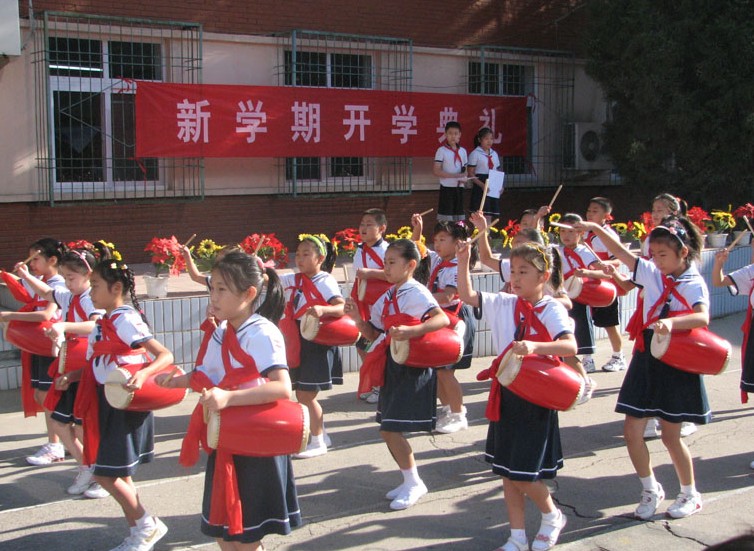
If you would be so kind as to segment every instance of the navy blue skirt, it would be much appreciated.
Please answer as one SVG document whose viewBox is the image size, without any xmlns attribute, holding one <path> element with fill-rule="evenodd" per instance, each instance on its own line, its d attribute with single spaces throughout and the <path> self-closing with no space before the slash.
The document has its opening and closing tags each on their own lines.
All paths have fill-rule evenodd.
<svg viewBox="0 0 754 551">
<path fill-rule="evenodd" d="M 302 524 L 292 466 L 290 456 L 261 457 L 233 456 L 235 466 L 242 509 L 243 533 L 230 536 L 227 526 L 209 523 L 213 481 L 216 457 L 216 452 L 211 452 L 207 463 L 202 508 L 201 531 L 208 536 L 225 540 L 249 543 L 260 541 L 265 535 L 272 534 L 288 535 L 294 528 Z"/>
<path fill-rule="evenodd" d="M 380 426 L 380 430 L 391 432 L 431 432 L 436 426 L 436 404 L 437 398 L 436 375 L 435 370 L 430 368 L 415 368 L 395 363 L 389 353 L 385 370 L 385 382 L 380 391 L 376 419 Z"/>
<path fill-rule="evenodd" d="M 575 321 L 575 329 L 574 333 L 578 348 L 577 354 L 594 354 L 595 350 L 593 326 L 589 307 L 583 304 L 573 301 L 573 306 L 568 315 Z"/>
<path fill-rule="evenodd" d="M 131 476 L 136 473 L 139 464 L 151 462 L 154 455 L 154 425 L 152 412 L 137 412 L 115 409 L 107 402 L 104 392 L 104 386 L 97 384 L 97 390 L 99 405 L 100 442 L 94 469 L 94 474 L 113 478 Z"/>
<path fill-rule="evenodd" d="M 50 366 L 54 360 L 54 357 L 40 356 L 33 354 L 31 356 L 31 387 L 43 391 L 47 391 L 52 387 L 53 380 L 48 373 Z"/>
<path fill-rule="evenodd" d="M 658 360 L 651 355 L 650 348 L 653 330 L 645 330 L 643 336 L 645 347 L 645 352 L 635 352 L 632 358 L 619 393 L 615 411 L 637 418 L 658 417 L 666 421 L 677 423 L 690 422 L 697 424 L 707 424 L 711 419 L 711 412 L 702 375 L 685 372 L 670 366 Z"/>
<path fill-rule="evenodd" d="M 62 392 L 59 400 L 54 410 L 51 414 L 52 419 L 63 424 L 69 424 L 74 423 L 79 425 L 83 422 L 81 419 L 74 417 L 73 412 L 78 386 L 78 381 L 70 384 L 67 390 Z"/>
<path fill-rule="evenodd" d="M 618 326 L 619 324 L 619 298 L 617 298 L 609 305 L 605 307 L 595 307 L 591 308 L 591 314 L 594 326 L 602 328 Z"/>
<path fill-rule="evenodd" d="M 342 363 L 338 347 L 330 347 L 314 343 L 305 339 L 301 338 L 300 367 L 290 370 L 294 390 L 311 391 L 331 390 L 333 384 L 343 385 L 343 372 Z"/>
<path fill-rule="evenodd" d="M 740 385 L 740 389 L 748 393 L 754 392 L 754 331 L 750 331 L 746 345 L 746 348 L 743 360 L 741 380 Z"/>
<path fill-rule="evenodd" d="M 484 209 L 483 213 L 494 218 L 499 217 L 500 213 L 499 204 L 499 199 L 494 197 L 487 196 L 485 199 Z M 474 184 L 471 189 L 470 210 L 472 212 L 478 211 L 481 204 L 482 197 L 484 193 L 483 187 Z M 487 181 L 489 174 L 476 174 L 476 177 L 483 183 Z"/>
<path fill-rule="evenodd" d="M 500 421 L 490 422 L 486 443 L 485 460 L 491 464 L 494 473 L 516 481 L 532 481 L 555 478 L 557 471 L 563 467 L 563 457 L 559 431 L 558 412 L 538 406 L 519 397 L 503 386 L 500 413 Z"/>
</svg>

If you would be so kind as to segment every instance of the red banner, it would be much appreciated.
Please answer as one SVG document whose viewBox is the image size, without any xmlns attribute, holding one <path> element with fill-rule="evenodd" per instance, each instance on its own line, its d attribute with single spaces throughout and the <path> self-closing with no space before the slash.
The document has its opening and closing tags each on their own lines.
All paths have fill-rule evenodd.
<svg viewBox="0 0 754 551">
<path fill-rule="evenodd" d="M 493 129 L 495 141 L 494 149 L 503 156 L 526 156 L 527 98 L 324 88 L 170 84 L 138 81 L 136 96 L 136 156 L 141 157 L 419 157 L 433 156 L 443 140 L 443 127 L 448 120 L 458 120 L 463 128 L 462 145 L 471 150 L 474 135 L 483 125 Z"/>
</svg>

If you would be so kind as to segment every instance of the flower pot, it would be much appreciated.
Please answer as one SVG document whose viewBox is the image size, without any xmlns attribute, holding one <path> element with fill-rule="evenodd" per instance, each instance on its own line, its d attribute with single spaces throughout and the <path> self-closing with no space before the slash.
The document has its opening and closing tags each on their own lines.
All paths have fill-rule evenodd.
<svg viewBox="0 0 754 551">
<path fill-rule="evenodd" d="M 707 235 L 707 243 L 709 248 L 724 248 L 727 242 L 728 235 L 724 233 L 711 233 Z"/>
<path fill-rule="evenodd" d="M 743 246 L 748 245 L 751 241 L 751 233 L 747 231 L 747 235 L 746 235 L 739 241 L 738 242 L 737 246 Z M 742 230 L 744 231 L 736 231 L 734 232 L 735 238 L 738 238 L 740 234 L 747 230 Z"/>
<path fill-rule="evenodd" d="M 148 275 L 143 275 L 146 287 L 147 296 L 150 298 L 166 298 L 168 294 L 168 286 L 169 276 L 167 275 L 154 276 Z"/>
</svg>

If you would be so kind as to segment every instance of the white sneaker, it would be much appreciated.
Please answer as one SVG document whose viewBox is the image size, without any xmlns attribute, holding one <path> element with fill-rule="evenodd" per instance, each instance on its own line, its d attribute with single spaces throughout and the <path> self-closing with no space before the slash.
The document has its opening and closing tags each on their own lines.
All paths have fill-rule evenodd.
<svg viewBox="0 0 754 551">
<path fill-rule="evenodd" d="M 33 455 L 26 457 L 26 461 L 31 465 L 38 466 L 43 466 L 57 462 L 65 460 L 65 450 L 62 444 L 49 442 L 45 444 Z"/>
<path fill-rule="evenodd" d="M 696 432 L 697 432 L 698 428 L 696 424 L 688 422 L 683 422 L 680 433 L 680 437 L 686 437 Z"/>
<path fill-rule="evenodd" d="M 310 441 L 306 448 L 303 452 L 293 455 L 293 457 L 299 459 L 303 459 L 315 457 L 323 455 L 327 453 L 327 447 L 325 443 L 320 444 L 316 444 Z"/>
<path fill-rule="evenodd" d="M 423 482 L 419 482 L 419 484 L 408 488 L 404 486 L 402 491 L 391 502 L 389 507 L 393 510 L 403 510 L 412 506 L 423 496 L 429 491 Z"/>
<path fill-rule="evenodd" d="M 380 391 L 379 387 L 373 387 L 373 388 L 370 394 L 366 397 L 365 401 L 370 404 L 374 404 L 378 403 L 379 399 Z"/>
<path fill-rule="evenodd" d="M 323 427 L 323 440 L 326 447 L 328 448 L 332 446 L 332 441 L 327 432 L 326 432 Z"/>
<path fill-rule="evenodd" d="M 594 379 L 588 376 L 585 381 L 584 390 L 581 396 L 576 403 L 576 405 L 581 405 L 592 399 L 593 393 L 596 389 L 598 385 Z"/>
<path fill-rule="evenodd" d="M 667 515 L 673 518 L 678 519 L 687 517 L 701 511 L 702 507 L 702 501 L 700 493 L 697 492 L 692 494 L 679 493 L 674 503 L 667 508 Z"/>
<path fill-rule="evenodd" d="M 556 545 L 560 533 L 567 523 L 567 517 L 560 511 L 560 517 L 551 523 L 542 520 L 538 533 L 532 543 L 531 548 L 532 551 L 547 551 Z"/>
<path fill-rule="evenodd" d="M 109 497 L 110 493 L 99 484 L 95 482 L 90 485 L 90 486 L 83 494 L 86 498 L 93 499 L 100 499 L 104 498 Z"/>
<path fill-rule="evenodd" d="M 627 369 L 625 359 L 622 353 L 618 355 L 613 354 L 606 364 L 601 367 L 602 370 L 608 372 L 617 372 L 622 371 Z"/>
<path fill-rule="evenodd" d="M 437 421 L 436 426 L 436 431 L 445 434 L 449 434 L 468 429 L 468 421 L 465 412 L 457 413 L 452 413 L 452 412 Z"/>
<path fill-rule="evenodd" d="M 437 420 L 438 422 L 443 418 L 450 414 L 451 413 L 451 409 L 449 405 L 444 405 L 439 407 L 439 409 L 437 413 Z"/>
<path fill-rule="evenodd" d="M 138 531 L 131 536 L 133 543 L 131 551 L 151 551 L 156 543 L 163 537 L 164 537 L 168 530 L 167 526 L 157 517 L 153 517 L 155 522 L 154 528 L 150 530 Z"/>
<path fill-rule="evenodd" d="M 593 373 L 597 371 L 596 366 L 593 357 L 590 355 L 585 355 L 582 360 L 582 365 L 586 373 Z"/>
<path fill-rule="evenodd" d="M 124 539 L 119 545 L 109 551 L 133 551 L 134 547 L 134 542 L 133 535 L 130 535 Z"/>
<path fill-rule="evenodd" d="M 655 418 L 650 418 L 648 421 L 644 431 L 644 439 L 651 439 L 660 437 L 660 426 L 658 420 Z"/>
<path fill-rule="evenodd" d="M 749 466 L 750 466 L 751 469 L 754 469 L 754 461 L 752 461 Z"/>
<path fill-rule="evenodd" d="M 662 487 L 658 482 L 657 487 L 654 491 L 650 490 L 642 490 L 640 502 L 634 512 L 635 516 L 643 520 L 649 520 L 655 513 L 659 503 L 666 498 Z"/>
<path fill-rule="evenodd" d="M 77 469 L 77 474 L 72 485 L 67 488 L 67 493 L 71 495 L 79 495 L 85 492 L 92 484 L 93 473 L 91 467 L 79 466 Z"/>
<path fill-rule="evenodd" d="M 499 548 L 500 551 L 529 551 L 529 546 L 528 541 L 524 542 L 521 542 L 515 539 L 511 536 L 502 547 Z"/>
</svg>

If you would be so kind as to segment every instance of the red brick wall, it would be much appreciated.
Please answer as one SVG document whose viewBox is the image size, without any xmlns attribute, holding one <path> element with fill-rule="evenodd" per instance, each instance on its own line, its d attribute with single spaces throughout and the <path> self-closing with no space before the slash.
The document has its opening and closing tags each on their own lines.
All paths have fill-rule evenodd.
<svg viewBox="0 0 754 551">
<path fill-rule="evenodd" d="M 211 2 L 200 0 L 131 0 L 34 0 L 34 11 L 62 11 L 114 16 L 197 22 L 202 23 L 206 31 L 236 34 L 268 34 L 300 29 L 356 34 L 411 38 L 417 46 L 452 47 L 470 45 L 502 45 L 578 51 L 580 34 L 586 15 L 582 0 L 379 0 L 298 0 L 294 2 L 281 2 L 277 0 L 218 0 Z M 23 17 L 29 13 L 27 0 L 18 0 Z"/>
<path fill-rule="evenodd" d="M 331 234 L 341 229 L 358 225 L 363 210 L 373 207 L 384 208 L 388 214 L 389 232 L 409 223 L 411 214 L 437 206 L 437 192 L 417 192 L 408 196 L 323 198 L 283 198 L 259 195 L 211 197 L 202 202 L 116 205 L 109 206 L 93 205 L 54 208 L 31 203 L 0 203 L 0 267 L 10 268 L 15 262 L 26 257 L 29 244 L 42 236 L 51 236 L 64 241 L 79 239 L 96 240 L 104 238 L 114 242 L 130 263 L 146 263 L 150 259 L 143 249 L 151 237 L 175 235 L 182 241 L 195 232 L 199 239 L 209 237 L 220 243 L 236 243 L 252 232 L 276 233 L 287 246 L 292 246 L 301 232 Z M 566 188 L 559 196 L 554 209 L 559 212 L 584 212 L 589 198 L 596 195 L 606 195 L 617 203 L 615 214 L 617 220 L 624 220 L 649 208 L 650 197 L 635 198 L 635 190 L 622 186 L 605 188 L 593 187 Z M 553 189 L 541 191 L 506 190 L 502 219 L 517 218 L 523 209 L 549 203 Z M 435 222 L 433 213 L 426 217 L 428 227 Z"/>
</svg>

